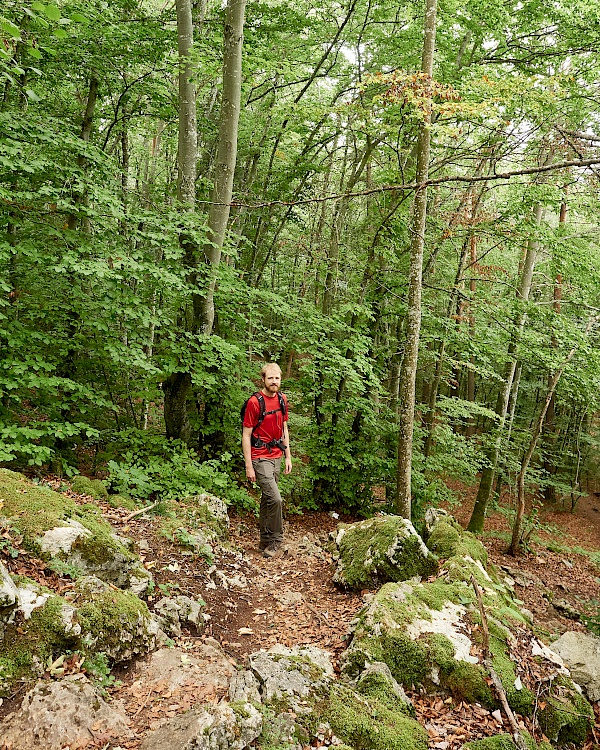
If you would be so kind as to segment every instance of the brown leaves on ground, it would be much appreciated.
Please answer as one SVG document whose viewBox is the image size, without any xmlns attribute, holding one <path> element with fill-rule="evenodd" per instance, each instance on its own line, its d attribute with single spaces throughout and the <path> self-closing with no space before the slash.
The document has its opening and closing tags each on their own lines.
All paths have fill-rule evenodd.
<svg viewBox="0 0 600 750">
<path fill-rule="evenodd" d="M 150 609 L 161 596 L 183 594 L 206 601 L 206 613 L 211 616 L 202 635 L 186 630 L 176 644 L 192 657 L 210 636 L 218 641 L 232 663 L 243 663 L 247 655 L 278 643 L 288 646 L 311 644 L 331 651 L 336 668 L 345 645 L 349 625 L 362 605 L 362 596 L 336 588 L 332 583 L 333 561 L 325 546 L 328 532 L 336 528 L 338 521 L 326 513 L 309 513 L 286 520 L 284 553 L 272 559 L 263 558 L 258 549 L 257 521 L 251 516 L 231 517 L 230 545 L 218 552 L 213 566 L 161 535 L 157 516 L 128 517 L 130 512 L 99 503 L 105 516 L 121 534 L 129 536 L 140 545 L 145 566 L 152 571 L 157 587 L 147 599 Z M 560 597 L 579 609 L 586 601 L 600 599 L 598 571 L 586 556 L 561 554 L 535 544 L 531 553 L 515 558 L 506 555 L 506 540 L 486 535 L 484 540 L 493 562 L 511 576 L 520 571 L 524 577 L 517 576 L 515 592 L 534 616 L 535 623 L 554 635 L 568 629 L 580 629 L 584 626 L 566 617 L 550 603 Z M 142 685 L 131 665 L 125 665 L 112 671 L 121 683 L 109 690 L 124 706 L 136 739 L 119 742 L 125 750 L 137 750 L 143 736 L 169 718 L 201 704 L 218 702 L 226 692 L 221 685 L 184 683 L 171 690 L 165 684 Z M 481 706 L 414 690 L 408 692 L 415 705 L 418 719 L 428 732 L 430 749 L 458 750 L 465 742 L 511 730 L 504 715 Z M 575 514 L 554 512 L 548 520 L 562 529 L 562 544 L 600 549 L 600 499 L 592 496 L 580 500 Z M 19 539 L 3 529 L 4 537 L 19 554 L 13 559 L 0 544 L 0 558 L 12 573 L 29 576 L 59 593 L 73 586 L 70 580 L 47 569 L 44 563 L 23 550 Z M 519 677 L 530 688 L 542 685 L 548 676 L 523 657 L 526 649 L 531 649 L 531 635 L 524 628 L 512 646 L 511 659 L 521 666 Z M 466 505 L 451 511 L 465 524 L 473 501 L 470 490 L 460 487 Z M 506 520 L 497 514 L 486 522 L 486 530 L 507 531 Z M 529 719 L 517 716 L 518 723 L 541 740 L 540 732 Z M 65 660 L 65 670 L 76 671 L 77 663 Z M 89 502 L 89 498 L 68 493 L 79 503 Z M 596 741 L 592 736 L 584 750 L 592 750 Z M 594 705 L 596 715 L 600 721 L 600 705 Z M 4 712 L 12 702 L 5 701 Z M 15 708 L 22 694 L 11 705 Z"/>
</svg>

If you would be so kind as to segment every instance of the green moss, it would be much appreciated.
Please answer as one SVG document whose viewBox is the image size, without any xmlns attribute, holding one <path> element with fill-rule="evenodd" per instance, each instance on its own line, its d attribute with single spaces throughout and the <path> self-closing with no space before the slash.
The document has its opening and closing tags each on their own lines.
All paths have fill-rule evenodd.
<svg viewBox="0 0 600 750">
<path fill-rule="evenodd" d="M 437 665 L 439 671 L 440 683 L 445 688 L 456 698 L 470 702 L 478 702 L 491 708 L 496 706 L 496 701 L 493 693 L 486 681 L 487 674 L 481 665 L 471 663 L 456 659 L 454 646 L 449 638 L 441 634 L 428 634 L 425 640 L 429 648 L 429 658 L 431 665 Z"/>
<path fill-rule="evenodd" d="M 127 496 L 120 494 L 116 495 L 108 495 L 108 502 L 111 508 L 124 508 L 127 510 L 133 511 L 137 509 L 138 505 L 133 499 Z"/>
<path fill-rule="evenodd" d="M 427 547 L 440 558 L 447 559 L 455 554 L 461 538 L 461 533 L 456 527 L 449 522 L 445 521 L 440 521 L 434 525 L 427 541 Z"/>
<path fill-rule="evenodd" d="M 351 588 L 358 589 L 375 582 L 394 581 L 404 581 L 417 576 L 427 577 L 437 571 L 437 558 L 432 554 L 424 555 L 423 544 L 419 536 L 413 533 L 409 534 L 404 519 L 395 516 L 373 518 L 347 527 L 340 541 L 339 547 L 343 584 Z M 397 550 L 394 545 L 398 538 L 403 540 Z"/>
<path fill-rule="evenodd" d="M 118 654 L 122 641 L 123 630 L 131 631 L 142 622 L 150 618 L 150 614 L 145 603 L 132 593 L 110 588 L 97 594 L 93 595 L 91 599 L 80 606 L 78 610 L 78 617 L 84 633 L 91 633 L 97 640 L 93 648 L 100 651 L 105 650 Z"/>
<path fill-rule="evenodd" d="M 463 747 L 463 750 L 518 750 L 510 734 L 500 734 L 494 736 L 466 743 Z M 551 750 L 551 747 L 546 743 L 542 743 L 538 746 L 529 733 L 524 731 L 522 736 L 529 750 Z"/>
<path fill-rule="evenodd" d="M 492 655 L 492 665 L 502 683 L 506 696 L 508 702 L 513 711 L 525 716 L 529 716 L 532 712 L 535 701 L 535 696 L 531 691 L 523 686 L 519 691 L 515 686 L 515 681 L 517 677 L 515 666 L 508 653 L 508 648 L 505 641 L 494 637 L 490 637 L 490 651 Z"/>
<path fill-rule="evenodd" d="M 389 709 L 414 718 L 416 713 L 413 705 L 397 694 L 392 683 L 386 675 L 375 671 L 362 675 L 357 686 L 357 691 L 363 696 L 370 700 L 377 701 Z"/>
<path fill-rule="evenodd" d="M 327 697 L 320 703 L 315 706 L 315 711 L 321 720 L 328 722 L 336 736 L 355 750 L 427 750 L 427 733 L 417 722 L 398 711 L 391 710 L 379 701 L 362 699 L 348 687 L 334 682 Z"/>
<path fill-rule="evenodd" d="M 579 693 L 570 679 L 564 676 L 560 676 L 553 682 L 550 695 L 546 697 L 546 705 L 539 713 L 539 722 L 546 736 L 555 744 L 564 745 L 571 743 L 578 745 L 583 744 L 593 723 L 594 717 L 593 709 L 585 698 Z"/>
<path fill-rule="evenodd" d="M 51 596 L 44 605 L 33 610 L 29 619 L 7 626 L 2 644 L 2 652 L 0 656 L 0 696 L 9 695 L 12 691 L 12 686 L 21 679 L 29 679 L 39 675 L 41 665 L 46 665 L 49 659 L 53 659 L 68 650 L 76 649 L 78 642 L 77 636 L 65 634 L 65 627 L 61 617 L 61 609 L 68 603 L 59 596 Z M 19 585 L 30 583 L 41 593 L 45 593 L 36 583 L 21 578 Z"/>
<path fill-rule="evenodd" d="M 5 470 L 0 470 L 0 491 L 4 500 L 3 514 L 10 518 L 13 525 L 22 535 L 25 548 L 47 560 L 49 555 L 41 553 L 40 540 L 46 531 L 64 525 L 70 520 L 78 522 L 91 532 L 91 536 L 81 536 L 73 546 L 73 550 L 79 550 L 84 559 L 94 565 L 101 566 L 112 560 L 116 554 L 122 555 L 124 560 L 132 561 L 136 559 L 113 535 L 113 530 L 102 518 L 98 508 L 90 504 L 79 506 L 70 498 L 44 487 L 36 486 L 28 481 L 21 475 Z"/>
<path fill-rule="evenodd" d="M 107 498 L 108 494 L 106 487 L 102 481 L 98 479 L 90 479 L 82 475 L 76 475 L 72 481 L 72 490 L 77 494 L 87 495 L 90 496 L 96 500 L 99 500 Z"/>
<path fill-rule="evenodd" d="M 461 536 L 460 543 L 457 548 L 455 554 L 462 556 L 468 555 L 470 557 L 474 560 L 480 561 L 487 570 L 488 563 L 488 556 L 487 551 L 482 542 L 469 532 L 463 531 Z"/>
</svg>

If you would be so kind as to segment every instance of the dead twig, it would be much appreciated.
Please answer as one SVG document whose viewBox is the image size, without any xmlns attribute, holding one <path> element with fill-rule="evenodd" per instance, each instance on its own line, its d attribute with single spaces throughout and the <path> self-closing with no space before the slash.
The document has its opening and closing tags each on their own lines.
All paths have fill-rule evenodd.
<svg viewBox="0 0 600 750">
<path fill-rule="evenodd" d="M 129 521 L 135 517 L 151 510 L 158 505 L 160 501 L 157 501 L 152 504 L 141 509 L 139 509 L 129 514 L 123 518 L 123 522 L 125 523 Z"/>
<path fill-rule="evenodd" d="M 492 666 L 489 647 L 489 629 L 481 592 L 481 589 L 472 575 L 471 581 L 477 597 L 484 635 L 484 663 L 489 673 L 503 709 L 506 715 L 510 725 L 514 742 L 519 750 L 527 750 L 527 745 L 522 735 L 518 726 L 514 715 L 508 703 L 505 691 L 500 678 Z"/>
</svg>

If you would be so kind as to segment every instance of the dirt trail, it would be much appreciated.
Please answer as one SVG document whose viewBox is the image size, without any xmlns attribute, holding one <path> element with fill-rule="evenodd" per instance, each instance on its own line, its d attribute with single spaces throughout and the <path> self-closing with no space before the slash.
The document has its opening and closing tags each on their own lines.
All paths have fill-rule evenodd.
<svg viewBox="0 0 600 750">
<path fill-rule="evenodd" d="M 214 562 L 200 559 L 160 534 L 160 518 L 141 515 L 128 520 L 129 511 L 100 504 L 104 515 L 120 534 L 134 539 L 157 585 L 148 600 L 150 609 L 162 596 L 183 594 L 206 601 L 207 622 L 203 633 L 184 631 L 174 644 L 191 656 L 203 654 L 215 639 L 232 664 L 244 665 L 247 655 L 278 643 L 289 646 L 311 643 L 332 652 L 337 670 L 349 625 L 363 604 L 363 593 L 342 592 L 331 582 L 335 564 L 326 548 L 328 533 L 336 528 L 338 521 L 327 513 L 308 513 L 288 519 L 285 526 L 286 543 L 280 557 L 265 559 L 258 550 L 257 520 L 251 516 L 231 516 L 229 543 L 216 552 Z M 551 551 L 539 545 L 518 559 L 505 555 L 506 543 L 500 537 L 485 535 L 484 540 L 493 562 L 524 574 L 515 584 L 516 593 L 545 632 L 557 634 L 568 629 L 583 629 L 581 624 L 568 618 L 550 602 L 562 599 L 576 609 L 600 597 L 599 571 L 586 556 Z M 122 702 L 137 738 L 120 744 L 124 749 L 137 750 L 143 736 L 162 721 L 200 703 L 219 700 L 226 692 L 222 684 L 191 686 L 174 694 L 139 684 L 140 665 L 129 664 L 112 671 L 119 682 L 108 690 L 114 698 Z M 431 749 L 457 750 L 465 741 L 505 731 L 501 722 L 480 706 L 460 703 L 450 698 L 410 691 L 420 721 L 428 730 Z M 600 547 L 600 515 L 597 497 L 582 498 L 575 514 L 559 513 L 547 519 L 561 529 L 560 542 L 573 547 L 578 545 L 597 551 Z M 40 574 L 44 583 L 58 590 L 70 587 L 70 579 L 59 579 L 32 560 L 29 575 Z M 489 531 L 504 532 L 508 529 L 504 517 L 496 513 L 485 524 Z M 463 487 L 464 505 L 452 511 L 465 524 L 473 500 Z M 0 707 L 1 714 L 18 707 L 22 694 Z"/>
</svg>

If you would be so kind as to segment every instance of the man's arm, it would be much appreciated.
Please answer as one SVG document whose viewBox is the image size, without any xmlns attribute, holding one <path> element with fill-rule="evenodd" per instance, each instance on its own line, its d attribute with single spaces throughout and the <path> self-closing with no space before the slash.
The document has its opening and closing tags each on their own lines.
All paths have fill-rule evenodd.
<svg viewBox="0 0 600 750">
<path fill-rule="evenodd" d="M 254 427 L 249 427 L 243 426 L 242 437 L 242 445 L 245 464 L 245 467 L 247 478 L 250 482 L 255 482 L 256 480 L 255 470 L 252 464 L 251 455 L 251 435 Z"/>
<path fill-rule="evenodd" d="M 283 431 L 283 441 L 287 447 L 285 451 L 285 465 L 284 474 L 290 474 L 292 470 L 292 462 L 290 445 L 288 427 L 286 422 L 284 422 Z"/>
</svg>

